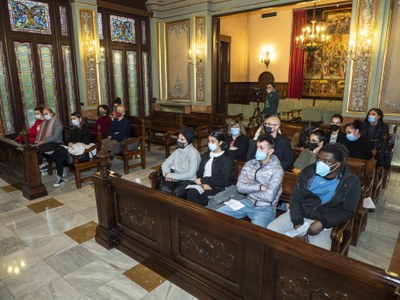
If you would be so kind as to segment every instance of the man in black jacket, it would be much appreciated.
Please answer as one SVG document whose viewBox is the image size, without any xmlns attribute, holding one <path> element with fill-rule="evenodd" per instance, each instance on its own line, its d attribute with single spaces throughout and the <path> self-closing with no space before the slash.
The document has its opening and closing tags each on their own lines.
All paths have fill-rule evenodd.
<svg viewBox="0 0 400 300">
<path fill-rule="evenodd" d="M 294 237 L 298 237 L 314 245 L 330 250 L 331 246 L 330 234 L 333 227 L 344 223 L 353 216 L 356 212 L 361 193 L 361 187 L 359 179 L 352 173 L 350 168 L 346 166 L 346 160 L 348 156 L 347 149 L 342 145 L 337 143 L 324 146 L 319 153 L 317 163 L 308 166 L 303 170 L 299 177 L 295 190 L 290 199 L 290 210 L 279 217 L 269 224 L 268 229 Z"/>
</svg>

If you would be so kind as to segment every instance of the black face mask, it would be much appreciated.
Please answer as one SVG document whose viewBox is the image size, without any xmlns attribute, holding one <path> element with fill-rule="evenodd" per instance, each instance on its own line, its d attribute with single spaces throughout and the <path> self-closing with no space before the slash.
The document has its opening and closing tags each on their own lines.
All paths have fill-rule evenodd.
<svg viewBox="0 0 400 300">
<path fill-rule="evenodd" d="M 180 148 L 184 148 L 185 147 L 185 143 L 180 141 L 177 141 L 177 147 Z"/>
<path fill-rule="evenodd" d="M 272 128 L 264 125 L 263 128 L 264 128 L 264 132 L 269 135 L 272 133 Z"/>
<path fill-rule="evenodd" d="M 340 129 L 340 126 L 335 124 L 331 124 L 333 125 L 330 125 L 330 128 L 332 131 L 336 131 Z"/>
<path fill-rule="evenodd" d="M 318 146 L 318 145 L 317 143 L 307 142 L 306 145 L 307 148 L 311 150 L 309 151 L 311 151 L 315 150 Z"/>
</svg>

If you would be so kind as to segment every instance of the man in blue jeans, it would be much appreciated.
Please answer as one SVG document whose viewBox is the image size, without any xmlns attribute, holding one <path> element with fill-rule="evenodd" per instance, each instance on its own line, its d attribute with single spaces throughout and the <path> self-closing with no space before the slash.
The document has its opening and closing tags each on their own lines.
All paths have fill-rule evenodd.
<svg viewBox="0 0 400 300">
<path fill-rule="evenodd" d="M 226 202 L 224 206 L 220 207 L 217 211 L 237 218 L 241 218 L 248 216 L 254 224 L 262 227 L 266 227 L 275 218 L 276 208 L 282 189 L 282 181 L 284 172 L 279 160 L 273 153 L 275 145 L 272 136 L 260 135 L 257 140 L 257 151 L 254 159 L 248 161 L 242 169 L 238 179 L 236 187 L 238 192 L 246 195 L 244 199 L 239 201 L 233 200 Z"/>
</svg>

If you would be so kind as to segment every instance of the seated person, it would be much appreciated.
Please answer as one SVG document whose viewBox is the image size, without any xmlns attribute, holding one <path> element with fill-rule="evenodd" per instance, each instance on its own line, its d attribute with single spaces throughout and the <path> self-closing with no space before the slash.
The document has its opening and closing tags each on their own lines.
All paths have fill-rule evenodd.
<svg viewBox="0 0 400 300">
<path fill-rule="evenodd" d="M 341 127 L 343 123 L 343 119 L 342 115 L 338 114 L 334 114 L 331 118 L 330 126 L 330 130 L 327 134 L 327 143 L 331 144 L 334 143 L 339 142 L 337 143 L 345 144 L 347 140 L 346 138 L 346 134 L 341 130 Z"/>
<path fill-rule="evenodd" d="M 233 159 L 230 153 L 226 151 L 225 135 L 222 131 L 215 130 L 209 135 L 208 140 L 209 141 L 208 146 L 209 150 L 203 154 L 194 182 L 197 187 L 192 189 L 190 185 L 187 188 L 187 200 L 191 201 L 204 206 L 208 205 L 208 196 L 214 195 L 222 191 L 225 187 L 229 186 L 231 175 L 233 168 Z"/>
<path fill-rule="evenodd" d="M 122 101 L 120 97 L 116 97 L 113 102 L 112 111 L 113 116 L 116 111 L 117 111 L 118 107 L 119 106 L 123 106 Z"/>
<path fill-rule="evenodd" d="M 246 156 L 248 148 L 248 139 L 246 136 L 246 132 L 243 125 L 240 121 L 234 121 L 229 124 L 228 128 L 228 132 L 226 136 L 226 144 L 229 145 L 229 151 L 233 156 L 234 160 L 242 161 L 246 161 Z"/>
<path fill-rule="evenodd" d="M 109 109 L 107 105 L 99 105 L 97 108 L 97 112 L 98 118 L 95 125 L 92 129 L 92 133 L 96 133 L 100 130 L 101 134 L 102 132 L 102 137 L 106 137 L 107 135 L 107 131 L 111 124 L 110 110 Z"/>
<path fill-rule="evenodd" d="M 364 130 L 363 129 L 363 125 L 362 121 L 355 119 L 352 123 L 346 124 L 345 127 L 346 136 L 347 140 L 344 145 L 346 146 L 349 152 L 350 157 L 368 160 L 372 158 L 372 151 L 374 146 L 370 139 L 363 134 Z"/>
<path fill-rule="evenodd" d="M 256 141 L 259 135 L 265 133 L 272 136 L 275 144 L 274 153 L 279 159 L 283 169 L 286 170 L 292 167 L 293 161 L 293 157 L 292 148 L 289 140 L 285 136 L 280 133 L 280 127 L 281 123 L 279 118 L 276 116 L 270 116 L 268 117 L 264 117 L 263 124 L 257 131 L 255 135 L 254 139 L 249 142 L 249 149 L 247 155 L 247 159 L 249 160 L 253 158 L 256 152 Z"/>
<path fill-rule="evenodd" d="M 41 124 L 36 139 L 35 144 L 38 148 L 38 156 L 39 168 L 41 172 L 47 171 L 48 167 L 43 161 L 43 157 L 44 153 L 49 152 L 56 150 L 63 141 L 63 135 L 62 137 L 63 128 L 62 124 L 55 114 L 51 108 L 45 107 L 43 110 L 43 114 L 44 120 Z"/>
<path fill-rule="evenodd" d="M 40 126 L 44 120 L 43 113 L 43 107 L 42 107 L 39 106 L 34 109 L 34 113 L 35 121 L 31 128 L 28 131 L 28 142 L 30 143 L 34 143 L 36 140 L 36 138 L 40 128 Z M 22 143 L 23 141 L 23 137 L 24 136 L 20 135 L 15 139 L 18 143 Z"/>
<path fill-rule="evenodd" d="M 305 124 L 302 128 L 300 132 L 296 132 L 293 136 L 292 140 L 291 141 L 292 148 L 296 148 L 303 149 L 306 147 L 306 143 L 309 141 L 310 135 L 313 131 L 319 129 L 319 123 L 310 121 Z"/>
<path fill-rule="evenodd" d="M 302 151 L 299 156 L 294 163 L 294 167 L 293 172 L 297 174 L 301 172 L 305 167 L 311 164 L 316 162 L 317 157 L 320 150 L 325 143 L 326 139 L 326 135 L 323 131 L 318 129 L 319 130 L 315 130 L 311 133 L 309 141 L 306 143 L 306 147 Z"/>
<path fill-rule="evenodd" d="M 118 106 L 117 110 L 115 113 L 115 117 L 111 123 L 110 127 L 108 128 L 106 138 L 102 140 L 102 149 L 110 153 L 110 159 L 114 159 L 112 158 L 121 151 L 122 142 L 130 137 L 131 125 L 129 121 L 125 116 L 126 110 L 124 106 Z"/>
<path fill-rule="evenodd" d="M 275 219 L 276 209 L 277 204 L 282 191 L 282 181 L 284 172 L 280 164 L 279 160 L 274 154 L 274 142 L 272 137 L 267 135 L 260 135 L 257 140 L 257 151 L 254 159 L 247 162 L 242 169 L 238 179 L 236 187 L 238 192 L 246 195 L 244 199 L 239 201 L 243 207 L 237 210 L 232 209 L 229 205 L 221 206 L 217 211 L 237 218 L 241 218 L 248 216 L 253 224 L 263 227 L 266 227 L 271 221 Z"/>
<path fill-rule="evenodd" d="M 348 156 L 347 149 L 340 143 L 325 145 L 319 152 L 317 162 L 304 168 L 300 175 L 294 191 L 290 198 L 290 209 L 269 224 L 267 228 L 280 233 L 284 233 L 290 236 L 299 238 L 311 244 L 325 249 L 330 250 L 331 246 L 331 240 L 330 236 L 332 227 L 342 224 L 354 216 L 356 212 L 361 193 L 361 185 L 359 180 L 346 165 L 346 160 Z"/>
<path fill-rule="evenodd" d="M 85 121 L 78 112 L 75 112 L 70 115 L 70 120 L 73 127 L 69 133 L 68 140 L 66 143 L 68 147 L 72 147 L 76 143 L 82 143 L 86 145 L 89 145 L 91 141 L 91 137 L 89 128 Z M 72 162 L 72 158 L 69 153 L 67 148 L 62 145 L 58 145 L 60 146 L 50 155 L 50 160 L 56 162 L 57 178 L 56 183 L 52 186 L 57 187 L 62 186 L 65 182 L 63 178 L 64 164 L 65 161 Z M 90 159 L 88 153 L 86 153 L 81 155 L 80 160 L 83 161 L 87 161 Z M 82 148 L 82 152 L 86 149 Z"/>
<path fill-rule="evenodd" d="M 196 179 L 196 173 L 199 166 L 201 157 L 197 149 L 192 144 L 195 135 L 193 130 L 191 128 L 183 127 L 179 131 L 177 142 L 177 148 L 164 162 L 161 166 L 161 170 L 164 178 L 160 183 L 160 190 L 174 195 L 178 197 L 184 197 L 186 194 L 185 187 Z"/>
</svg>

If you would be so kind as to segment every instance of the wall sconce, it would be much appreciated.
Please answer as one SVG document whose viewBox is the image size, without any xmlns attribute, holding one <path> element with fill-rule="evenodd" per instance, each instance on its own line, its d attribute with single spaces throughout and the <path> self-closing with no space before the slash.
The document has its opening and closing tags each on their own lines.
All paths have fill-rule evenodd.
<svg viewBox="0 0 400 300">
<path fill-rule="evenodd" d="M 261 58 L 261 62 L 265 64 L 265 65 L 268 70 L 269 65 L 271 61 L 270 56 L 270 49 L 268 48 L 264 51 L 262 51 Z"/>
<path fill-rule="evenodd" d="M 203 63 L 204 59 L 204 46 L 197 45 L 195 44 L 193 48 L 188 51 L 188 63 L 195 65 L 199 63 Z"/>
<path fill-rule="evenodd" d="M 349 46 L 348 57 L 354 61 L 357 61 L 361 59 L 366 59 L 370 57 L 371 55 L 371 48 L 372 40 L 370 37 L 370 35 L 367 30 L 363 29 L 360 33 L 356 39 L 356 43 L 354 40 L 350 40 Z"/>
<path fill-rule="evenodd" d="M 104 63 L 105 59 L 105 51 L 104 47 L 100 47 L 100 52 L 98 58 L 97 55 L 97 44 L 95 40 L 90 40 L 89 38 L 85 43 L 84 49 L 85 49 L 87 60 L 91 63 L 101 64 Z"/>
</svg>

